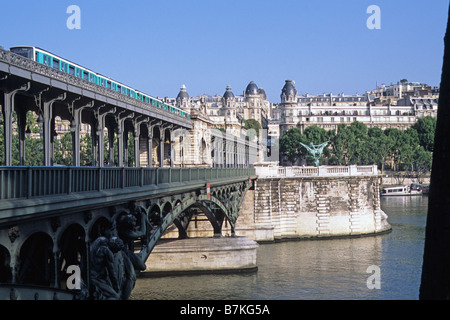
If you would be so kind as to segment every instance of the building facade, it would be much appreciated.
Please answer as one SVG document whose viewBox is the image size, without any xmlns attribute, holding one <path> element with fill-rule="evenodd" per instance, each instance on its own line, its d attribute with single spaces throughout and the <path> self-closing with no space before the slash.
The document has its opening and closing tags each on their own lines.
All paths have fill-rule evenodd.
<svg viewBox="0 0 450 320">
<path fill-rule="evenodd" d="M 271 116 L 272 104 L 267 99 L 266 93 L 263 88 L 259 88 L 252 80 L 247 86 L 242 95 L 235 95 L 230 85 L 227 86 L 223 95 L 205 95 L 194 97 L 189 96 L 185 85 L 182 85 L 176 98 L 162 98 L 164 102 L 171 104 L 189 111 L 201 113 L 211 121 L 213 127 L 219 129 L 223 129 L 232 134 L 238 136 L 245 135 L 245 120 L 253 119 L 260 123 L 262 128 L 267 128 L 268 122 Z"/>
<path fill-rule="evenodd" d="M 327 130 L 337 130 L 338 124 L 349 124 L 355 121 L 359 121 L 370 127 L 379 127 L 383 129 L 395 127 L 403 130 L 408 128 L 420 118 L 428 116 L 437 117 L 438 96 L 434 90 L 422 90 L 416 89 L 411 92 L 407 91 L 400 95 L 402 88 L 391 92 L 396 96 L 389 96 L 390 100 L 382 100 L 370 91 L 363 94 L 347 95 L 342 93 L 335 95 L 331 93 L 319 95 L 304 94 L 300 95 L 295 87 L 295 82 L 287 79 L 280 95 L 281 102 L 274 106 L 268 127 L 271 135 L 280 137 L 291 128 L 296 127 L 303 132 L 307 127 L 315 125 Z"/>
</svg>

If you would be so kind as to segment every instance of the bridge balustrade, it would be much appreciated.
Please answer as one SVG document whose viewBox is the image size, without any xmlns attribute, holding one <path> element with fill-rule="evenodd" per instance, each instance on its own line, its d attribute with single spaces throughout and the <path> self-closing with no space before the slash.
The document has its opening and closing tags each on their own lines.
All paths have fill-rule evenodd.
<svg viewBox="0 0 450 320">
<path fill-rule="evenodd" d="M 10 200 L 49 196 L 74 193 L 88 192 L 155 185 L 177 183 L 186 183 L 198 181 L 211 181 L 211 180 L 255 175 L 255 169 L 251 168 L 159 168 L 155 167 L 147 168 L 135 168 L 129 167 L 119 168 L 97 167 L 0 167 L 0 200 Z"/>
</svg>

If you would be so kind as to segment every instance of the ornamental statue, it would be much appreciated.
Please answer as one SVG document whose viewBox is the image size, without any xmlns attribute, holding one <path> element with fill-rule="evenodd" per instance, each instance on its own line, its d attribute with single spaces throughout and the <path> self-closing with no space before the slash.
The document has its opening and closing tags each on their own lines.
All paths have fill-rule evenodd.
<svg viewBox="0 0 450 320">
<path fill-rule="evenodd" d="M 319 165 L 319 160 L 323 151 L 324 148 L 328 145 L 328 141 L 318 145 L 314 145 L 311 141 L 309 145 L 309 146 L 302 143 L 300 143 L 308 152 L 313 158 L 314 160 L 314 164 L 317 168 Z"/>
</svg>

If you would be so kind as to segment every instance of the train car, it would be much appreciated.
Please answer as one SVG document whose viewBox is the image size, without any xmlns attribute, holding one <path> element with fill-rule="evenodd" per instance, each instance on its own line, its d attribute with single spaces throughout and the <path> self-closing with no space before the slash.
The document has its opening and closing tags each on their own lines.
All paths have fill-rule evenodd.
<svg viewBox="0 0 450 320">
<path fill-rule="evenodd" d="M 155 98 L 109 78 L 58 56 L 40 48 L 31 46 L 19 46 L 15 47 L 11 47 L 9 51 L 48 66 L 60 71 L 93 83 L 119 93 L 130 97 L 134 99 L 139 100 L 148 105 L 162 109 L 185 118 L 190 119 L 190 114 L 180 109 L 173 106 L 170 106 Z"/>
</svg>

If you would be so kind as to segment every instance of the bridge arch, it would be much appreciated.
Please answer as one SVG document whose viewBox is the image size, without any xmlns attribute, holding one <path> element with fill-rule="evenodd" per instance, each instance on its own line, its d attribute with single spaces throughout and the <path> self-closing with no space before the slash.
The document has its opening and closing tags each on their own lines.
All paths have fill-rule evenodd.
<svg viewBox="0 0 450 320">
<path fill-rule="evenodd" d="M 58 242 L 58 269 L 61 286 L 64 286 L 68 277 L 67 270 L 68 266 L 73 265 L 79 266 L 82 273 L 82 278 L 87 279 L 88 247 L 86 241 L 86 233 L 84 228 L 79 223 L 75 223 L 68 226 L 62 233 Z"/>
<path fill-rule="evenodd" d="M 95 241 L 98 237 L 105 236 L 109 239 L 109 232 L 111 231 L 113 224 L 111 220 L 103 216 L 101 216 L 98 218 L 93 222 L 89 232 L 89 238 L 91 242 Z"/>
<path fill-rule="evenodd" d="M 211 224 L 215 236 L 221 236 L 223 223 L 225 221 L 231 226 L 231 234 L 234 235 L 235 224 L 238 216 L 238 209 L 245 193 L 249 189 L 251 185 L 247 180 L 230 186 L 220 186 L 214 187 L 209 195 L 205 192 L 185 194 L 179 197 L 169 199 L 165 198 L 149 206 L 147 210 L 148 216 L 152 223 L 156 220 L 155 217 L 160 217 L 161 219 L 150 236 L 150 240 L 146 248 L 141 251 L 142 256 L 148 255 L 161 237 L 173 223 L 178 228 L 179 238 L 183 238 L 187 237 L 187 229 L 191 220 L 198 211 L 203 212 Z"/>
<path fill-rule="evenodd" d="M 7 248 L 1 245 L 0 246 L 0 283 L 8 283 L 12 281 L 11 257 L 10 253 Z"/>
<path fill-rule="evenodd" d="M 162 207 L 162 218 L 166 217 L 167 215 L 171 213 L 172 209 L 172 203 L 169 201 L 167 201 L 167 203 L 166 201 Z"/>
<path fill-rule="evenodd" d="M 159 225 L 161 222 L 161 210 L 160 206 L 156 203 L 154 203 L 150 205 L 146 211 L 147 211 L 147 216 L 150 222 L 154 225 Z"/>
<path fill-rule="evenodd" d="M 18 268 L 17 283 L 22 284 L 31 284 L 45 286 L 52 286 L 52 280 L 55 279 L 55 268 L 54 245 L 52 238 L 47 234 L 43 232 L 36 232 L 29 237 L 22 245 L 20 249 L 19 258 L 20 263 Z"/>
</svg>

